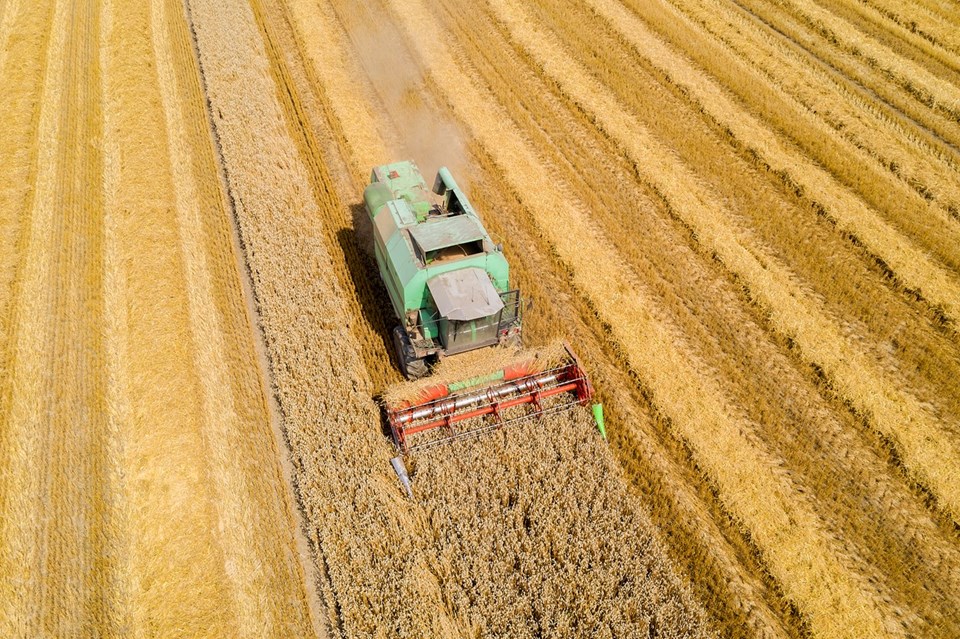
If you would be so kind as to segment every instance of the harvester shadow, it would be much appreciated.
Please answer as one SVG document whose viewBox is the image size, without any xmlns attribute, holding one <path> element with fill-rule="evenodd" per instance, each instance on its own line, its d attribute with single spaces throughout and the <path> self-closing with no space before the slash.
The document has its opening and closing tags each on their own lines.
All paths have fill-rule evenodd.
<svg viewBox="0 0 960 639">
<path fill-rule="evenodd" d="M 393 345 L 391 332 L 396 323 L 387 291 L 380 277 L 378 267 L 374 255 L 372 226 L 363 203 L 350 204 L 352 227 L 345 227 L 337 231 L 337 239 L 346 260 L 349 274 L 357 296 L 363 320 L 371 327 L 378 339 L 373 349 L 382 352 L 384 360 L 388 360 L 393 366 Z"/>
<path fill-rule="evenodd" d="M 374 399 L 378 406 L 379 411 L 381 434 L 389 441 L 393 443 L 393 437 L 386 409 L 386 405 L 382 394 L 378 393 L 374 398 Z"/>
<path fill-rule="evenodd" d="M 387 291 L 380 277 L 377 263 L 374 255 L 372 226 L 364 205 L 360 203 L 350 205 L 352 226 L 338 229 L 337 239 L 345 257 L 350 277 L 356 293 L 363 319 L 373 330 L 378 339 L 373 348 L 381 352 L 390 365 L 394 365 L 393 356 L 392 328 L 396 321 L 391 312 L 390 303 Z M 392 435 L 381 394 L 377 393 L 374 399 L 379 408 L 381 432 L 386 439 L 392 441 Z"/>
</svg>

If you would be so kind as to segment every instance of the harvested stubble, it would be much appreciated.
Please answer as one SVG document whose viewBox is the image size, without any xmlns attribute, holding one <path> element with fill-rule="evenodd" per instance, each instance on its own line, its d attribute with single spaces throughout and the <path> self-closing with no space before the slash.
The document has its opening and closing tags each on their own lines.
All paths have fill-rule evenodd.
<svg viewBox="0 0 960 639">
<path fill-rule="evenodd" d="M 416 456 L 413 475 L 416 494 L 434 533 L 432 547 L 456 573 L 458 578 L 444 579 L 445 595 L 456 608 L 465 610 L 477 637 L 644 637 L 705 637 L 702 613 L 679 583 L 648 517 L 625 493 L 621 471 L 597 432 L 588 409 L 579 408 L 559 414 L 541 417 L 484 437 L 431 450 Z"/>
<path fill-rule="evenodd" d="M 449 599 L 446 590 L 471 588 L 475 578 L 458 570 L 430 544 L 440 535 L 421 510 L 404 499 L 387 461 L 393 452 L 380 430 L 370 384 L 348 325 L 352 321 L 342 303 L 339 283 L 328 264 L 331 257 L 315 212 L 331 204 L 331 194 L 310 191 L 301 159 L 283 126 L 284 121 L 249 9 L 238 3 L 221 13 L 211 2 L 191 2 L 198 45 L 223 156 L 256 292 L 277 392 L 293 454 L 296 483 L 317 559 L 320 587 L 325 598 L 332 630 L 345 636 L 450 636 L 471 635 L 483 625 L 483 614 Z M 610 496 L 620 503 L 630 499 L 622 490 Z M 477 504 L 484 513 L 495 510 L 489 500 Z M 560 520 L 574 515 L 559 508 L 553 515 Z M 480 581 L 480 587 L 493 590 L 501 584 Z M 466 526 L 468 522 L 448 517 L 446 521 Z M 582 580 L 590 584 L 592 573 L 585 573 Z"/>
<path fill-rule="evenodd" d="M 940 156 L 929 146 L 879 114 L 868 99 L 843 89 L 835 76 L 807 63 L 762 31 L 747 29 L 747 20 L 725 5 L 704 7 L 692 0 L 684 8 L 705 25 L 695 25 L 692 19 L 666 3 L 634 3 L 635 15 L 619 4 L 605 1 L 591 3 L 642 57 L 646 58 L 702 112 L 749 153 L 754 162 L 838 220 L 841 226 L 863 227 L 843 220 L 868 219 L 875 214 L 940 259 L 947 268 L 956 267 L 959 226 L 949 213 L 960 207 L 960 186 L 951 156 Z M 660 42 L 651 31 L 656 28 L 717 79 L 711 79 Z M 877 255 L 886 245 L 875 231 L 867 238 L 853 231 Z M 763 124 L 724 95 L 726 88 L 763 120 Z M 709 32 L 720 32 L 727 46 L 719 46 Z"/>
<path fill-rule="evenodd" d="M 932 43 L 960 56 L 960 36 L 958 32 L 960 21 L 956 12 L 951 10 L 947 4 L 933 2 L 920 2 L 905 4 L 895 0 L 874 0 L 864 3 L 885 18 Z"/>
<path fill-rule="evenodd" d="M 25 183 L 22 202 L 2 202 L 3 220 L 12 209 L 17 214 L 16 271 L 9 288 L 4 280 L 2 363 L 0 403 L 0 636 L 289 636 L 310 633 L 309 615 L 289 508 L 248 323 L 194 61 L 184 29 L 182 4 L 89 0 L 85 2 L 4 2 L 2 22 L 29 46 L 12 48 L 3 62 L 4 85 L 17 86 L 16 98 L 34 95 L 24 103 L 4 102 L 3 115 L 23 151 L 0 158 Z"/>
<path fill-rule="evenodd" d="M 909 292 L 895 286 L 865 252 L 854 248 L 823 215 L 815 215 L 809 204 L 811 197 L 796 198 L 793 189 L 779 183 L 781 178 L 768 173 L 755 154 L 737 153 L 727 145 L 733 135 L 724 127 L 709 129 L 697 102 L 669 76 L 650 70 L 652 78 L 644 72 L 644 56 L 623 45 L 617 31 L 626 29 L 626 21 L 619 29 L 583 9 L 577 15 L 553 1 L 554 8 L 537 15 L 550 25 L 562 25 L 560 32 L 571 50 L 585 50 L 590 69 L 660 138 L 668 140 L 675 151 L 716 191 L 715 196 L 741 224 L 746 223 L 756 235 L 755 241 L 766 248 L 824 303 L 823 312 L 841 320 L 839 328 L 881 368 L 893 373 L 894 384 L 932 408 L 931 412 L 953 432 L 960 405 L 955 380 L 960 376 L 955 341 L 941 332 L 939 322 L 925 303 L 917 303 Z M 732 80 L 736 66 L 723 60 L 722 51 L 691 28 L 685 29 L 686 20 L 669 10 L 658 11 L 656 2 L 635 5 L 650 26 L 670 35 L 670 41 L 715 73 L 718 68 L 725 87 L 741 86 Z M 596 218 L 612 217 L 610 237 L 617 237 L 624 217 L 616 214 L 617 201 L 608 201 L 604 206 L 588 202 Z M 649 225 L 638 220 L 633 226 L 656 251 L 663 251 L 664 240 L 650 241 Z M 762 100 L 766 92 L 758 81 L 742 84 L 750 99 Z M 925 223 L 940 236 L 949 237 L 950 232 L 941 232 L 935 217 L 924 215 Z M 710 297 L 694 293 L 700 286 L 689 289 L 678 283 L 676 290 L 682 296 Z M 620 192 L 622 186 L 610 180 L 607 187 L 597 185 L 595 192 L 601 195 L 613 188 Z M 541 102 L 529 108 L 543 122 L 546 111 Z M 690 271 L 690 260 L 678 256 L 673 262 Z M 546 93 L 528 88 L 519 91 L 527 95 Z M 639 249 L 637 259 L 643 259 L 652 249 Z M 598 162 L 581 163 L 582 174 Z M 676 94 L 672 95 L 657 84 L 657 79 Z M 605 172 L 584 183 L 596 184 Z M 945 242 L 956 253 L 956 243 Z M 805 191 L 815 199 L 817 192 Z"/>
<path fill-rule="evenodd" d="M 815 25 L 795 16 L 786 4 L 747 0 L 736 4 L 735 8 L 751 21 L 751 27 L 769 31 L 786 47 L 791 48 L 812 63 L 832 73 L 852 90 L 866 96 L 890 115 L 914 126 L 914 130 L 931 139 L 943 141 L 955 146 L 960 139 L 960 123 L 941 112 L 930 108 L 918 100 L 894 78 L 858 55 L 835 46 Z M 710 0 L 711 7 L 725 5 L 724 0 Z M 685 0 L 671 0 L 675 4 L 685 3 Z"/>
<path fill-rule="evenodd" d="M 960 521 L 960 483 L 956 479 L 960 463 L 960 449 L 929 411 L 910 395 L 899 391 L 857 348 L 790 273 L 753 240 L 749 231 L 742 231 L 729 218 L 727 210 L 701 181 L 622 107 L 612 92 L 599 85 L 580 63 L 570 57 L 556 37 L 539 28 L 521 8 L 504 0 L 491 0 L 496 11 L 513 36 L 572 100 L 596 118 L 597 125 L 618 142 L 623 152 L 635 162 L 639 176 L 656 189 L 705 246 L 719 258 L 749 288 L 752 296 L 769 311 L 773 328 L 799 345 L 803 357 L 822 370 L 843 395 L 886 437 L 894 443 L 913 477 L 931 490 L 954 520 Z M 915 278 L 943 284 L 942 299 L 956 316 L 960 308 L 960 284 L 944 270 L 935 268 Z M 908 270 L 924 268 L 908 258 L 917 252 L 903 237 L 883 235 L 891 246 L 886 255 L 896 255 L 898 264 Z M 868 211 L 851 222 L 856 229 L 878 229 Z M 764 138 L 771 134 L 755 130 L 752 134 Z"/>
<path fill-rule="evenodd" d="M 795 15 L 809 25 L 834 46 L 862 60 L 891 78 L 918 101 L 934 110 L 941 111 L 952 120 L 960 119 L 960 90 L 950 82 L 938 77 L 922 66 L 893 52 L 887 47 L 865 34 L 854 25 L 849 23 L 811 0 L 789 0 L 782 4 Z"/>
</svg>

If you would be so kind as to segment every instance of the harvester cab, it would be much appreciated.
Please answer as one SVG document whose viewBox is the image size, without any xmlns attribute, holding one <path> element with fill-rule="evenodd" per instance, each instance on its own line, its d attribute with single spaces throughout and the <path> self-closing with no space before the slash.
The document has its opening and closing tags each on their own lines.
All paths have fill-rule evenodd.
<svg viewBox="0 0 960 639">
<path fill-rule="evenodd" d="M 364 193 L 365 206 L 372 223 L 377 265 L 399 322 L 392 334 L 400 369 L 410 381 L 428 375 L 428 361 L 488 346 L 521 344 L 521 300 L 519 290 L 510 287 L 508 265 L 501 246 L 493 242 L 463 191 L 446 168 L 440 168 L 431 192 L 412 160 L 375 167 Z M 410 497 L 413 493 L 402 455 L 483 433 L 538 416 L 562 411 L 591 403 L 594 391 L 580 363 L 568 344 L 548 357 L 521 357 L 493 372 L 455 381 L 423 380 L 409 396 L 385 402 L 386 417 L 399 455 L 390 461 Z M 601 407 L 594 404 L 594 415 L 599 431 L 605 436 Z"/>
</svg>

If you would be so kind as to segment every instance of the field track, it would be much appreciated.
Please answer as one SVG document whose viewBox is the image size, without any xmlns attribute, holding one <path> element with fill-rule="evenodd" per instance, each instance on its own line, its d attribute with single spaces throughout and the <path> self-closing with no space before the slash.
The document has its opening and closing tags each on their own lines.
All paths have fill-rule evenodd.
<svg viewBox="0 0 960 639">
<path fill-rule="evenodd" d="M 167 0 L 0 0 L 0 167 L 0 636 L 506 636 L 956 637 L 960 630 L 960 12 L 935 0 L 654 0 L 537 1 Z M 524 328 L 528 346 L 568 339 L 585 361 L 607 411 L 609 446 L 581 411 L 410 459 L 417 499 L 405 500 L 392 473 L 376 395 L 400 381 L 388 337 L 393 323 L 372 255 L 369 221 L 360 198 L 372 165 L 414 158 L 429 180 L 439 165 L 449 165 L 510 260 L 512 277 L 532 303 Z"/>
<path fill-rule="evenodd" d="M 45 33 L 45 65 L 38 72 L 22 66 L 37 55 L 28 48 L 20 60 L 12 50 L 5 58 L 4 77 L 33 95 L 40 112 L 12 129 L 16 146 L 4 151 L 4 166 L 15 166 L 29 187 L 3 210 L 14 214 L 15 262 L 5 269 L 2 438 L 3 586 L 0 631 L 4 636 L 127 636 L 132 628 L 186 636 L 250 636 L 304 634 L 312 630 L 301 561 L 294 540 L 291 502 L 282 478 L 244 302 L 195 65 L 179 3 L 18 3 L 15 32 L 34 27 Z"/>
</svg>

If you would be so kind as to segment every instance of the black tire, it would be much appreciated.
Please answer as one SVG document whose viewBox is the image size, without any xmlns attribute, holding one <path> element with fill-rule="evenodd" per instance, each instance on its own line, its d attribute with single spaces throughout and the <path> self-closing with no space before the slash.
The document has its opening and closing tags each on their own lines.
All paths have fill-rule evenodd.
<svg viewBox="0 0 960 639">
<path fill-rule="evenodd" d="M 403 327 L 399 325 L 394 328 L 392 333 L 393 341 L 401 371 L 408 380 L 415 380 L 423 377 L 428 374 L 428 370 L 426 362 L 421 358 L 417 358 L 415 352 L 407 334 Z"/>
<path fill-rule="evenodd" d="M 427 376 L 429 372 L 427 364 L 424 359 L 415 359 L 407 362 L 407 369 L 404 374 L 410 381 L 422 378 Z"/>
</svg>

